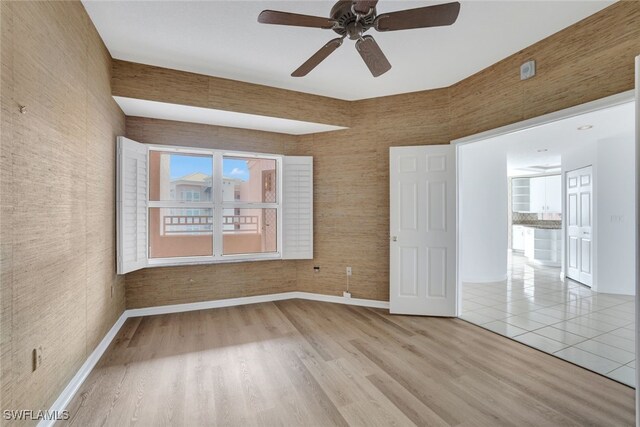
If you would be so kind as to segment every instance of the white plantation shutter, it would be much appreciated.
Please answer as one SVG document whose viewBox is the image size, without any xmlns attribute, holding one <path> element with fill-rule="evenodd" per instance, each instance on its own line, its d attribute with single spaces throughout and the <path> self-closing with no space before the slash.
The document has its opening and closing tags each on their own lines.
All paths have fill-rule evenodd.
<svg viewBox="0 0 640 427">
<path fill-rule="evenodd" d="M 117 182 L 117 273 L 122 274 L 143 268 L 147 266 L 147 166 L 148 161 L 147 146 L 123 137 L 118 137 Z"/>
<path fill-rule="evenodd" d="M 283 160 L 283 197 L 282 201 L 283 221 L 283 231 L 282 235 L 283 245 L 283 259 L 313 259 L 313 158 L 305 156 L 285 156 Z"/>
</svg>

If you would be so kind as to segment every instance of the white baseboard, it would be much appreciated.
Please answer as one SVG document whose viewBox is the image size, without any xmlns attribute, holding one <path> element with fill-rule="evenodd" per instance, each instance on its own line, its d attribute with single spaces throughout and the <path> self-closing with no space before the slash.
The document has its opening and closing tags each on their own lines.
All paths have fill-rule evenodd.
<svg viewBox="0 0 640 427">
<path fill-rule="evenodd" d="M 50 413 L 59 413 L 65 409 L 111 343 L 128 318 L 153 315 L 174 313 L 260 303 L 296 299 L 301 299 L 368 307 L 389 309 L 389 302 L 385 301 L 362 299 L 295 291 L 280 293 L 200 302 L 133 309 L 125 310 L 99 344 L 90 355 L 50 408 Z M 38 427 L 51 427 L 55 424 L 56 420 L 42 420 L 38 423 Z"/>
<path fill-rule="evenodd" d="M 384 301 L 354 298 L 346 298 L 342 296 L 337 296 L 320 294 L 303 292 L 293 292 L 293 294 L 297 294 L 292 298 L 296 298 L 308 300 L 328 302 L 367 307 L 389 309 L 389 301 Z"/>
<path fill-rule="evenodd" d="M 174 313 L 235 306 L 294 299 L 301 299 L 344 304 L 377 308 L 389 308 L 389 302 L 375 300 L 352 298 L 346 298 L 339 296 L 294 291 L 281 293 L 207 301 L 201 302 L 159 306 L 127 310 L 127 317 L 134 317 Z"/>
<path fill-rule="evenodd" d="M 102 340 L 90 355 L 53 404 L 50 409 L 50 413 L 61 413 L 67 406 L 97 363 L 109 346 L 127 319 L 127 311 L 125 310 L 107 333 Z M 53 426 L 57 420 L 42 420 L 38 423 L 38 427 L 46 427 Z"/>
<path fill-rule="evenodd" d="M 128 317 L 136 317 L 163 314 L 175 313 L 226 307 L 276 301 L 292 299 L 296 297 L 297 292 L 286 292 L 283 293 L 263 295 L 244 297 L 205 301 L 201 302 L 170 305 L 133 309 L 127 309 Z"/>
</svg>

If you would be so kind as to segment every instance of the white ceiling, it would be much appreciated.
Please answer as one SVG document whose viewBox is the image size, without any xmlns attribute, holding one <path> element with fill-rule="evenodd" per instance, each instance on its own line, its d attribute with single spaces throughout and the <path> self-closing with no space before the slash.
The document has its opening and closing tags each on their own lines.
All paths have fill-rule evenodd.
<svg viewBox="0 0 640 427">
<path fill-rule="evenodd" d="M 120 107 L 125 115 L 130 116 L 206 124 L 236 128 L 249 129 L 296 135 L 325 132 L 336 130 L 345 129 L 344 127 L 294 120 L 263 116 L 257 115 L 181 105 L 145 100 L 115 96 L 113 97 Z"/>
<path fill-rule="evenodd" d="M 292 78 L 289 74 L 336 34 L 329 30 L 257 24 L 257 16 L 262 9 L 273 9 L 328 17 L 333 1 L 105 1 L 83 0 L 86 9 L 110 52 L 114 58 L 261 84 L 349 100 L 353 100 L 449 86 L 538 41 L 614 3 L 602 0 L 570 1 L 515 0 L 503 1 L 463 0 L 459 18 L 454 26 L 373 34 L 393 66 L 392 70 L 377 79 L 373 79 L 350 40 L 305 78 Z M 379 13 L 436 4 L 444 1 L 402 1 L 382 0 L 378 5 Z"/>
<path fill-rule="evenodd" d="M 478 142 L 496 153 L 506 151 L 508 176 L 529 175 L 545 172 L 542 168 L 560 167 L 562 155 L 592 141 L 596 141 L 623 135 L 631 135 L 630 142 L 635 128 L 635 102 L 630 102 L 617 106 L 603 109 L 524 130 Z M 584 130 L 577 130 L 584 125 L 591 125 L 592 129 Z M 560 171 L 551 169 L 546 172 Z"/>
</svg>

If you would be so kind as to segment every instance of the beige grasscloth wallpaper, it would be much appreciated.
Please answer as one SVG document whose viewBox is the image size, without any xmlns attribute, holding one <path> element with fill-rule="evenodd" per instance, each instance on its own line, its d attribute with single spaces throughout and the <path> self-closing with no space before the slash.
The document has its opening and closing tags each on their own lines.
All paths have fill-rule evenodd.
<svg viewBox="0 0 640 427">
<path fill-rule="evenodd" d="M 80 2 L 19 2 L 1 1 L 0 6 L 1 114 L 0 161 L 0 308 L 0 409 L 48 409 L 125 308 L 124 278 L 115 275 L 115 137 L 125 132 L 125 117 L 111 96 L 111 57 Z M 32 349 L 42 347 L 43 364 L 32 373 Z M 27 106 L 26 114 L 19 113 L 19 105 Z"/>
<path fill-rule="evenodd" d="M 291 263 L 267 263 L 263 265 L 191 267 L 145 270 L 127 275 L 127 306 L 138 307 L 276 292 L 292 289 L 340 296 L 346 285 L 345 266 L 353 266 L 350 288 L 354 297 L 388 300 L 388 264 L 389 192 L 388 185 L 388 150 L 390 146 L 444 144 L 453 139 L 534 117 L 631 89 L 634 85 L 633 58 L 640 53 L 640 2 L 622 1 L 448 88 L 349 102 L 279 90 L 266 87 L 114 60 L 113 94 L 181 103 L 197 98 L 196 104 L 239 111 L 267 111 L 265 103 L 277 96 L 277 106 L 270 114 L 282 117 L 317 120 L 351 127 L 346 130 L 291 138 L 276 136 L 281 145 L 262 140 L 262 134 L 246 139 L 243 131 L 227 129 L 223 139 L 219 136 L 223 129 L 133 118 L 127 118 L 127 136 L 147 142 L 170 139 L 184 145 L 201 144 L 216 146 L 234 134 L 234 147 L 314 156 L 314 261 L 294 261 L 295 273 L 289 270 Z M 529 58 L 537 61 L 538 75 L 531 80 L 519 81 L 519 66 Z M 206 131 L 215 135 L 203 142 Z M 313 265 L 320 265 L 320 273 L 314 273 Z M 339 119 L 329 112 L 340 111 Z"/>
<path fill-rule="evenodd" d="M 130 308 L 298 290 L 339 295 L 346 285 L 345 266 L 354 267 L 350 288 L 355 298 L 388 299 L 388 150 L 390 146 L 448 143 L 452 139 L 486 130 L 618 93 L 633 88 L 633 58 L 640 53 L 640 1 L 621 1 L 449 88 L 350 102 L 251 84 L 112 60 L 80 2 L 0 2 L 1 37 L 0 222 L 0 407 L 4 408 L 47 409 L 126 307 Z M 141 142 L 231 148 L 242 150 L 314 156 L 315 259 L 311 261 L 272 261 L 218 265 L 145 269 L 120 278 L 115 273 L 115 136 L 124 134 Z M 112 99 L 111 94 L 348 126 L 347 130 L 300 137 L 130 117 L 126 119 Z M 521 62 L 535 58 L 539 75 L 522 83 L 517 72 Z M 31 372 L 31 349 L 43 347 L 44 362 L 38 370 Z M 27 105 L 27 114 L 19 114 L 18 105 Z M 320 273 L 313 273 L 313 264 L 321 267 Z"/>
</svg>

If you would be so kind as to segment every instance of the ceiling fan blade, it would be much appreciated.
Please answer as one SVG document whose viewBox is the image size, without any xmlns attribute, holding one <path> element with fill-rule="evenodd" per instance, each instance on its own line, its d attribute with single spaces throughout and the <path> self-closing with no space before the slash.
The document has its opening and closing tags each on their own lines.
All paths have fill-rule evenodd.
<svg viewBox="0 0 640 427">
<path fill-rule="evenodd" d="M 452 2 L 438 5 L 381 14 L 375 20 L 375 28 L 379 31 L 391 31 L 442 26 L 451 25 L 456 21 L 460 10 L 460 2 Z"/>
<path fill-rule="evenodd" d="M 343 44 L 343 38 L 337 38 L 331 40 L 326 44 L 297 69 L 290 75 L 293 77 L 301 77 L 305 76 L 324 60 L 333 52 Z"/>
<path fill-rule="evenodd" d="M 377 77 L 385 73 L 391 69 L 391 65 L 373 37 L 366 35 L 356 42 L 356 47 L 362 58 L 374 77 Z"/>
<path fill-rule="evenodd" d="M 306 15 L 284 12 L 268 10 L 263 10 L 258 17 L 258 23 L 281 25 L 284 25 L 306 27 L 329 29 L 333 28 L 335 21 L 331 19 L 327 18 Z"/>
<path fill-rule="evenodd" d="M 358 13 L 364 15 L 368 14 L 371 10 L 371 9 L 375 8 L 378 1 L 379 0 L 361 0 L 357 1 L 353 1 L 353 10 L 354 10 Z"/>
</svg>

